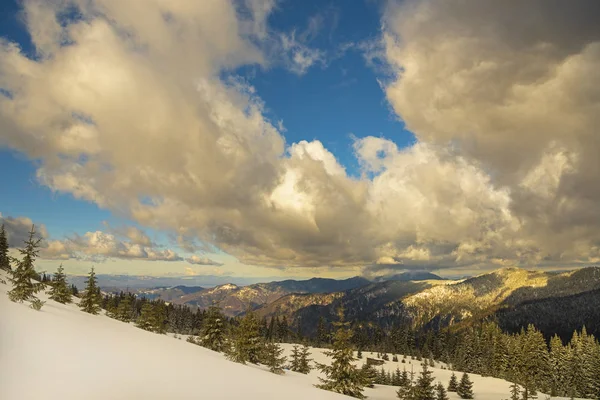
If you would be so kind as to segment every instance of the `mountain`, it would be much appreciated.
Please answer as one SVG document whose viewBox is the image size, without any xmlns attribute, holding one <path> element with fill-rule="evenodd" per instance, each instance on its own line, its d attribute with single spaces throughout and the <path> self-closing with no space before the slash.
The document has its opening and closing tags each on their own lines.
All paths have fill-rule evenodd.
<svg viewBox="0 0 600 400">
<path fill-rule="evenodd" d="M 248 310 L 271 304 L 282 297 L 292 293 L 299 294 L 305 293 L 314 294 L 336 292 L 340 292 L 370 284 L 365 278 L 357 277 L 341 280 L 321 278 L 314 278 L 307 280 L 288 280 L 276 282 L 260 283 L 241 287 L 233 284 L 226 284 L 188 294 L 172 300 L 175 304 L 186 304 L 206 308 L 213 304 L 218 304 L 227 316 L 236 316 L 242 314 Z"/>
<path fill-rule="evenodd" d="M 181 297 L 191 293 L 195 293 L 204 290 L 204 288 L 199 286 L 186 286 L 181 285 L 173 287 L 162 287 L 150 289 L 134 289 L 129 291 L 140 297 L 144 297 L 151 300 L 159 298 L 167 302 L 173 302 Z"/>
<path fill-rule="evenodd" d="M 600 268 L 592 267 L 563 273 L 524 270 L 519 268 L 504 268 L 460 281 L 438 280 L 412 281 L 391 281 L 377 282 L 336 295 L 329 295 L 328 299 L 301 307 L 302 303 L 287 295 L 266 308 L 271 311 L 283 310 L 295 327 L 305 334 L 313 333 L 319 317 L 332 322 L 335 318 L 335 310 L 341 306 L 345 308 L 348 319 L 359 322 L 370 322 L 384 328 L 407 323 L 416 329 L 433 328 L 464 324 L 490 317 L 497 317 L 502 328 L 516 330 L 534 321 L 545 321 L 546 333 L 571 332 L 585 324 L 592 333 L 600 333 L 600 327 L 592 321 L 600 320 L 599 294 L 600 286 Z M 553 325 L 551 321 L 562 319 L 562 324 Z M 571 315 L 567 319 L 561 314 L 568 311 Z"/>
<path fill-rule="evenodd" d="M 424 271 L 409 271 L 398 274 L 377 277 L 374 281 L 376 282 L 391 281 L 413 281 L 436 280 L 442 280 L 446 279 L 434 274 Z"/>
</svg>

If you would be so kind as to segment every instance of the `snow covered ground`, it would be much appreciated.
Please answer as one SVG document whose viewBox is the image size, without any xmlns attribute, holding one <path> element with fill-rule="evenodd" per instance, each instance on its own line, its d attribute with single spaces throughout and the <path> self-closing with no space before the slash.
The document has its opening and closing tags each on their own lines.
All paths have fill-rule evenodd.
<svg viewBox="0 0 600 400">
<path fill-rule="evenodd" d="M 180 341 L 169 335 L 154 334 L 102 315 L 94 316 L 81 312 L 75 304 L 63 305 L 48 299 L 41 292 L 39 297 L 47 302 L 41 311 L 32 310 L 25 304 L 16 304 L 9 301 L 5 293 L 11 288 L 0 282 L 0 400 L 134 399 L 153 400 L 216 399 L 338 399 L 347 397 L 315 388 L 319 374 L 316 370 L 306 375 L 287 371 L 283 376 L 274 375 L 261 366 L 241 365 L 226 360 L 223 355 L 186 342 L 184 336 Z M 475 400 L 500 400 L 509 398 L 509 383 L 499 379 L 481 377 L 473 374 Z M 378 385 L 372 389 L 365 389 L 365 395 L 372 400 L 396 399 L 396 387 Z M 394 372 L 397 366 L 409 370 L 413 366 L 416 374 L 421 368 L 420 363 L 407 357 L 406 363 L 387 361 L 384 367 Z M 446 385 L 452 371 L 432 367 L 435 377 Z M 311 359 L 323 363 L 329 362 L 320 349 L 312 349 Z M 363 359 L 356 362 L 360 365 L 373 354 L 363 352 Z M 284 344 L 287 356 L 293 345 Z M 451 400 L 460 399 L 455 393 L 449 393 Z"/>
</svg>

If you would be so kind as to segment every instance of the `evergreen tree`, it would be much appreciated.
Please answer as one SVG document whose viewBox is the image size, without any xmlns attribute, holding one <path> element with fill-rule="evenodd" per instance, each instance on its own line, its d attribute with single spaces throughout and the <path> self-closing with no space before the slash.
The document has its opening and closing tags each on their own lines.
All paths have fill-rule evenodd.
<svg viewBox="0 0 600 400">
<path fill-rule="evenodd" d="M 136 326 L 140 328 L 151 332 L 154 331 L 154 321 L 153 308 L 150 302 L 146 301 L 143 305 L 140 314 L 135 323 Z"/>
<path fill-rule="evenodd" d="M 165 305 L 163 301 L 158 301 L 153 304 L 151 317 L 152 325 L 152 329 L 155 333 L 162 334 L 166 334 L 166 326 L 165 322 L 166 318 L 166 310 Z"/>
<path fill-rule="evenodd" d="M 298 345 L 294 345 L 292 348 L 291 359 L 290 370 L 296 372 L 300 369 L 300 350 Z"/>
<path fill-rule="evenodd" d="M 86 290 L 80 301 L 79 306 L 83 311 L 91 314 L 96 315 L 100 312 L 100 308 L 101 298 L 99 287 L 97 285 L 97 280 L 93 266 L 86 281 Z"/>
<path fill-rule="evenodd" d="M 225 350 L 225 343 L 224 326 L 223 322 L 224 318 L 216 304 L 209 307 L 200 334 L 200 344 L 205 347 L 214 351 L 221 352 Z"/>
<path fill-rule="evenodd" d="M 397 355 L 394 354 L 392 360 L 394 362 L 398 362 L 398 358 Z"/>
<path fill-rule="evenodd" d="M 427 363 L 423 361 L 422 366 L 422 370 L 419 376 L 415 385 L 415 400 L 435 400 L 435 389 L 433 385 L 434 378 L 433 373 L 428 367 Z"/>
<path fill-rule="evenodd" d="M 265 345 L 264 354 L 264 364 L 268 366 L 271 372 L 277 374 L 284 374 L 283 366 L 284 362 L 285 364 L 286 357 L 282 356 L 283 350 L 278 343 L 270 342 Z"/>
<path fill-rule="evenodd" d="M 8 253 L 9 248 L 4 223 L 0 227 L 0 270 L 11 271 L 10 263 L 10 259 Z"/>
<path fill-rule="evenodd" d="M 458 381 L 456 376 L 454 372 L 452 374 L 447 388 L 448 392 L 457 392 L 458 388 Z"/>
<path fill-rule="evenodd" d="M 318 364 L 318 368 L 325 374 L 326 378 L 319 378 L 322 383 L 316 386 L 322 389 L 328 390 L 362 399 L 366 396 L 362 395 L 364 378 L 358 369 L 353 365 L 352 361 L 354 361 L 353 352 L 350 346 L 350 342 L 352 337 L 352 332 L 349 327 L 349 323 L 344 321 L 344 311 L 341 307 L 338 311 L 339 321 L 333 324 L 337 329 L 333 338 L 333 350 L 323 353 L 333 359 L 331 365 Z"/>
<path fill-rule="evenodd" d="M 375 383 L 378 378 L 378 374 L 374 367 L 373 366 L 366 363 L 364 364 L 363 364 L 360 370 L 361 375 L 363 379 L 363 385 L 370 388 L 373 388 Z"/>
<path fill-rule="evenodd" d="M 317 346 L 319 346 L 320 347 L 329 342 L 329 336 L 327 330 L 325 326 L 324 317 L 320 316 L 318 321 L 317 328 Z"/>
<path fill-rule="evenodd" d="M 362 359 L 362 350 L 359 348 L 357 352 L 357 357 L 358 359 Z"/>
<path fill-rule="evenodd" d="M 473 385 L 467 373 L 463 373 L 462 377 L 458 386 L 457 393 L 462 399 L 473 399 L 474 394 L 472 389 Z"/>
<path fill-rule="evenodd" d="M 397 392 L 397 397 L 402 400 L 416 400 L 416 390 L 415 386 L 411 380 L 410 379 L 403 385 L 401 385 Z"/>
<path fill-rule="evenodd" d="M 118 304 L 117 309 L 115 313 L 115 318 L 121 321 L 126 322 L 131 322 L 131 299 L 129 294 L 125 294 L 121 299 Z"/>
<path fill-rule="evenodd" d="M 310 356 L 309 347 L 305 345 L 304 345 L 301 350 L 299 364 L 299 368 L 297 372 L 304 373 L 302 374 L 307 374 L 311 371 L 310 361 L 313 361 L 308 357 Z"/>
<path fill-rule="evenodd" d="M 404 369 L 401 375 L 400 381 L 399 384 L 401 386 L 407 386 L 410 384 L 412 384 L 411 380 L 406 369 Z"/>
<path fill-rule="evenodd" d="M 520 389 L 519 385 L 515 382 L 513 382 L 510 387 L 511 387 L 511 395 L 510 400 L 520 400 Z"/>
<path fill-rule="evenodd" d="M 63 271 L 65 271 L 61 263 L 54 275 L 53 281 L 52 281 L 49 293 L 50 299 L 51 299 L 63 304 L 67 304 L 72 302 L 72 295 L 71 290 L 68 286 L 66 280 L 66 276 Z"/>
<path fill-rule="evenodd" d="M 435 399 L 438 400 L 449 400 L 449 398 L 443 385 L 441 382 L 438 382 L 438 383 L 435 388 L 436 394 Z"/>
<path fill-rule="evenodd" d="M 260 336 L 259 327 L 260 322 L 256 317 L 253 311 L 249 310 L 241 320 L 240 323 L 235 329 L 232 340 L 232 347 L 228 351 L 227 357 L 234 361 L 244 364 L 248 362 L 255 364 L 259 363 L 261 354 L 263 350 L 263 343 Z"/>
<path fill-rule="evenodd" d="M 33 225 L 28 238 L 25 242 L 25 248 L 18 250 L 22 256 L 22 260 L 12 259 L 16 265 L 15 269 L 11 271 L 9 279 L 13 285 L 13 289 L 7 293 L 10 301 L 22 303 L 24 301 L 29 301 L 32 308 L 39 310 L 44 303 L 35 297 L 36 293 L 43 289 L 44 285 L 40 282 L 33 282 L 38 275 L 35 270 L 34 263 L 39 253 L 41 238 L 35 238 L 35 228 Z"/>
<path fill-rule="evenodd" d="M 71 287 L 71 291 L 72 295 L 77 297 L 79 296 L 79 292 L 76 286 L 74 285 L 76 284 L 72 284 Z"/>
</svg>

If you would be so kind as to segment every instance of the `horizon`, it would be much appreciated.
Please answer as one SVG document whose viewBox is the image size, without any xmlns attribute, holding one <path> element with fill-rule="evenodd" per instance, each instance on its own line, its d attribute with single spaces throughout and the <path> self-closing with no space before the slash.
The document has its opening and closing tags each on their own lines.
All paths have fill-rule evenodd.
<svg viewBox="0 0 600 400">
<path fill-rule="evenodd" d="M 210 283 L 229 278 L 240 281 L 381 276 L 423 270 L 443 277 L 472 276 L 506 267 L 560 272 L 592 266 L 600 262 L 600 170 L 598 133 L 600 97 L 600 2 L 583 0 L 559 6 L 540 0 L 515 5 L 489 0 L 474 2 L 440 2 L 425 0 L 304 1 L 276 0 L 224 0 L 207 7 L 203 2 L 117 2 L 106 0 L 55 2 L 8 0 L 0 4 L 0 176 L 4 184 L 0 213 L 14 257 L 33 224 L 44 239 L 37 269 L 52 272 L 62 264 L 69 275 L 86 275 L 93 265 L 98 274 L 203 279 Z"/>
</svg>

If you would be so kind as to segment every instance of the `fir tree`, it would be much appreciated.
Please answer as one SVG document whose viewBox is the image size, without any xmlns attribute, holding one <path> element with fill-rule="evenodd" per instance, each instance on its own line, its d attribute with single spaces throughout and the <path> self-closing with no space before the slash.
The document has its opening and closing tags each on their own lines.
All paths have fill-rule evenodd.
<svg viewBox="0 0 600 400">
<path fill-rule="evenodd" d="M 0 270 L 11 271 L 10 263 L 10 259 L 8 253 L 9 248 L 4 223 L 0 227 Z"/>
<path fill-rule="evenodd" d="M 13 289 L 7 293 L 10 301 L 22 303 L 24 301 L 29 301 L 32 308 L 39 310 L 44 303 L 35 297 L 36 293 L 43 289 L 44 285 L 40 282 L 33 282 L 38 275 L 35 270 L 34 263 L 38 255 L 41 238 L 35 238 L 35 228 L 33 225 L 28 238 L 25 242 L 25 249 L 19 249 L 20 254 L 23 256 L 22 260 L 12 259 L 16 265 L 14 270 L 10 272 L 11 277 L 9 279 L 13 285 Z"/>
<path fill-rule="evenodd" d="M 511 395 L 510 400 L 520 400 L 520 389 L 519 385 L 515 382 L 513 382 L 510 387 L 511 388 L 511 392 L 510 390 Z"/>
<path fill-rule="evenodd" d="M 457 392 L 458 388 L 458 381 L 456 376 L 454 372 L 452 374 L 447 388 L 448 392 Z"/>
<path fill-rule="evenodd" d="M 357 357 L 358 359 L 362 359 L 362 350 L 359 348 L 357 352 Z"/>
<path fill-rule="evenodd" d="M 264 352 L 264 364 L 268 366 L 271 372 L 277 374 L 284 374 L 283 366 L 284 362 L 285 364 L 286 357 L 282 356 L 283 350 L 278 343 L 270 342 L 265 345 Z"/>
<path fill-rule="evenodd" d="M 370 388 L 373 388 L 376 381 L 378 377 L 378 373 L 377 372 L 373 366 L 366 363 L 364 364 L 363 364 L 360 370 L 361 375 L 363 379 L 363 385 Z"/>
<path fill-rule="evenodd" d="M 71 290 L 68 286 L 66 280 L 66 276 L 63 271 L 65 270 L 61 264 L 58 268 L 54 276 L 49 293 L 49 298 L 63 304 L 67 304 L 72 302 L 72 295 Z"/>
<path fill-rule="evenodd" d="M 349 323 L 344 321 L 344 311 L 342 307 L 338 311 L 339 321 L 334 323 L 337 328 L 333 338 L 333 350 L 323 353 L 333 359 L 331 365 L 318 364 L 318 368 L 325 374 L 326 378 L 319 378 L 322 383 L 316 386 L 322 389 L 328 390 L 362 399 L 366 396 L 362 395 L 364 378 L 361 373 L 353 364 L 354 358 L 350 343 L 352 336 L 352 332 L 349 327 Z"/>
<path fill-rule="evenodd" d="M 416 400 L 435 400 L 435 389 L 433 385 L 434 378 L 432 371 L 428 369 L 428 365 L 425 361 L 422 365 L 422 370 L 419 376 L 415 385 L 415 390 Z"/>
<path fill-rule="evenodd" d="M 398 358 L 397 355 L 394 354 L 392 360 L 394 362 L 398 362 Z"/>
<path fill-rule="evenodd" d="M 463 374 L 457 389 L 457 394 L 463 399 L 473 399 L 474 394 L 473 393 L 472 387 L 473 385 L 467 373 L 463 373 Z"/>
<path fill-rule="evenodd" d="M 79 296 L 79 292 L 76 286 L 74 285 L 76 284 L 72 284 L 71 287 L 71 291 L 72 295 L 77 297 Z"/>
<path fill-rule="evenodd" d="M 140 328 L 152 332 L 154 329 L 154 321 L 153 308 L 151 302 L 145 302 L 142 307 L 140 315 L 136 320 L 135 325 Z"/>
<path fill-rule="evenodd" d="M 416 390 L 415 386 L 412 382 L 411 380 L 408 380 L 405 385 L 400 386 L 400 387 L 396 393 L 397 393 L 397 397 L 402 400 L 416 400 Z"/>
<path fill-rule="evenodd" d="M 115 318 L 121 321 L 126 322 L 131 322 L 131 300 L 129 294 L 126 294 L 119 302 L 115 314 Z"/>
<path fill-rule="evenodd" d="M 435 400 L 449 400 L 449 398 L 443 385 L 441 382 L 438 382 L 438 383 L 435 388 L 436 394 Z"/>
<path fill-rule="evenodd" d="M 404 369 L 401 375 L 401 376 L 399 384 L 401 386 L 406 386 L 412 383 L 410 378 L 406 369 Z"/>
<path fill-rule="evenodd" d="M 99 288 L 97 285 L 97 280 L 93 266 L 86 281 L 86 290 L 80 301 L 79 306 L 83 311 L 91 314 L 96 315 L 100 312 L 101 295 L 100 294 Z"/>
<path fill-rule="evenodd" d="M 248 362 L 254 364 L 258 364 L 263 350 L 263 345 L 259 330 L 259 321 L 251 310 L 248 310 L 244 317 L 241 319 L 240 323 L 236 328 L 232 340 L 232 347 L 228 351 L 228 358 L 236 362 L 244 364 Z"/>
<path fill-rule="evenodd" d="M 224 327 L 223 320 L 224 318 L 216 304 L 209 307 L 209 308 L 200 333 L 200 344 L 205 347 L 214 351 L 220 352 L 224 351 L 225 347 Z"/>
<path fill-rule="evenodd" d="M 166 323 L 165 325 L 166 315 L 165 305 L 163 301 L 158 301 L 153 304 L 151 318 L 152 324 L 152 328 L 153 332 L 160 334 L 166 334 Z"/>
<path fill-rule="evenodd" d="M 298 345 L 294 345 L 292 349 L 290 370 L 296 372 L 300 369 L 300 350 Z"/>
<path fill-rule="evenodd" d="M 301 350 L 299 362 L 299 368 L 297 372 L 304 373 L 302 374 L 307 374 L 311 371 L 310 361 L 313 361 L 308 357 L 310 356 L 309 347 L 305 345 L 304 345 Z"/>
</svg>

